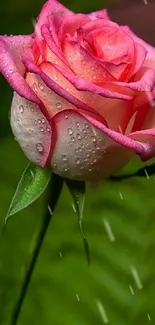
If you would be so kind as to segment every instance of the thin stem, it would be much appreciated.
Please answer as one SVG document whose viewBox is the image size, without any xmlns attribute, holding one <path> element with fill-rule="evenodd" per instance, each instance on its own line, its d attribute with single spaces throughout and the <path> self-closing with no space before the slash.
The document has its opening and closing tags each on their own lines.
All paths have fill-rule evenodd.
<svg viewBox="0 0 155 325">
<path fill-rule="evenodd" d="M 109 180 L 115 182 L 122 181 L 126 179 L 128 179 L 134 177 L 145 177 L 149 178 L 150 176 L 155 174 L 155 163 L 152 164 L 147 166 L 146 166 L 142 168 L 141 168 L 135 172 L 130 174 L 123 175 L 117 176 L 113 176 L 109 177 Z"/>
<path fill-rule="evenodd" d="M 29 253 L 29 261 L 27 264 L 26 270 L 24 278 L 19 295 L 19 296 L 15 305 L 11 319 L 11 325 L 16 325 L 18 321 L 23 304 L 29 286 L 36 262 L 40 252 L 42 244 L 44 239 L 50 222 L 55 208 L 59 198 L 61 191 L 63 183 L 63 179 L 53 174 L 51 178 L 50 185 L 50 193 L 49 204 L 46 209 L 46 212 L 42 220 L 41 225 L 35 234 L 33 241 L 33 244 Z"/>
</svg>

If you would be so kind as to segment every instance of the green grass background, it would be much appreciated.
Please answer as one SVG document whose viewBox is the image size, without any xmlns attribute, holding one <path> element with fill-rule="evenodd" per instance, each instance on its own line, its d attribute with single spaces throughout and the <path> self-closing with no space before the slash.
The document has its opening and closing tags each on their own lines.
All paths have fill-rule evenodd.
<svg viewBox="0 0 155 325">
<path fill-rule="evenodd" d="M 91 253 L 91 266 L 87 265 L 81 236 L 78 228 L 77 217 L 72 207 L 72 200 L 66 188 L 64 188 L 41 251 L 23 307 L 18 325 L 101 325 L 106 321 L 99 309 L 102 304 L 105 311 L 110 325 L 140 325 L 155 324 L 155 198 L 155 178 L 153 177 L 141 179 L 136 178 L 116 184 L 105 180 L 99 184 L 87 185 L 87 191 L 83 225 L 89 242 Z M 8 225 L 5 235 L 0 240 L 0 325 L 9 325 L 12 310 L 18 295 L 23 275 L 23 269 L 33 234 L 45 209 L 45 198 L 44 196 L 31 206 L 11 219 Z M 0 222 L 2 226 L 8 207 L 23 170 L 27 164 L 27 160 L 12 136 L 9 124 L 9 115 L 12 92 L 4 79 L 0 75 L 0 105 L 1 109 L 0 118 Z M 44 1 L 28 0 L 24 2 L 17 0 L 12 1 L 7 0 L 1 4 L 0 15 L 0 32 L 10 34 L 27 34 L 33 30 L 32 21 L 38 14 Z M 96 0 L 95 2 L 89 0 L 81 1 L 65 0 L 65 4 L 74 11 L 88 12 L 92 10 L 96 10 L 104 6 L 103 1 Z M 110 241 L 104 226 L 103 220 L 108 220 L 115 237 L 115 241 Z M 138 289 L 131 271 L 132 267 L 136 270 L 142 283 L 142 288 Z M 128 172 L 135 170 L 141 164 L 137 158 L 123 171 Z"/>
</svg>

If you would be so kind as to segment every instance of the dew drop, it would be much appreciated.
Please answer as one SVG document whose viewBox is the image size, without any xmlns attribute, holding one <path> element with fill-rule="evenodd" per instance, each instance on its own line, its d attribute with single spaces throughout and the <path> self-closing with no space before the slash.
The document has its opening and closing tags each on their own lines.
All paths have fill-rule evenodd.
<svg viewBox="0 0 155 325">
<path fill-rule="evenodd" d="M 41 121 L 44 125 L 45 121 L 45 120 L 42 116 Z"/>
<path fill-rule="evenodd" d="M 69 170 L 66 168 L 63 170 L 66 172 Z"/>
<path fill-rule="evenodd" d="M 73 137 L 71 137 L 71 141 L 74 142 L 75 140 L 75 138 Z"/>
<path fill-rule="evenodd" d="M 8 65 L 8 63 L 6 61 L 4 65 L 6 68 Z"/>
<path fill-rule="evenodd" d="M 41 91 L 42 90 L 44 89 L 44 88 L 42 84 L 42 83 L 39 82 L 38 85 Z"/>
<path fill-rule="evenodd" d="M 73 130 L 70 128 L 68 128 L 68 132 L 70 136 L 71 135 L 73 134 Z"/>
<path fill-rule="evenodd" d="M 83 132 L 84 134 L 88 132 L 87 131 L 86 129 L 83 129 Z"/>
<path fill-rule="evenodd" d="M 64 115 L 66 120 L 67 118 L 68 120 L 68 115 L 67 114 Z"/>
<path fill-rule="evenodd" d="M 79 158 L 75 158 L 75 162 L 78 164 L 80 164 L 80 159 Z"/>
<path fill-rule="evenodd" d="M 78 149 L 79 152 L 82 152 L 82 148 L 80 146 Z"/>
<path fill-rule="evenodd" d="M 91 136 L 92 143 L 93 141 L 95 143 L 96 142 L 96 138 L 93 136 Z"/>
<path fill-rule="evenodd" d="M 57 166 L 55 162 L 53 165 L 53 167 L 56 167 Z"/>
<path fill-rule="evenodd" d="M 41 143 L 37 143 L 36 146 L 37 151 L 40 153 L 44 152 L 43 151 L 43 145 Z"/>
<path fill-rule="evenodd" d="M 76 136 L 78 140 L 81 140 L 81 136 L 78 132 Z"/>
<path fill-rule="evenodd" d="M 80 123 L 78 122 L 76 122 L 77 128 L 79 131 L 80 127 Z"/>
<path fill-rule="evenodd" d="M 89 127 L 89 126 L 86 122 L 85 126 L 87 130 Z"/>
<path fill-rule="evenodd" d="M 56 108 L 59 109 L 63 108 L 62 107 L 61 103 L 59 102 L 56 103 Z"/>
<path fill-rule="evenodd" d="M 40 130 L 42 133 L 44 130 L 44 129 L 41 125 Z"/>
<path fill-rule="evenodd" d="M 33 89 L 36 93 L 38 89 L 37 87 L 37 83 L 34 83 L 32 89 L 33 87 Z"/>
<path fill-rule="evenodd" d="M 38 119 L 38 124 L 41 124 L 42 120 L 41 122 L 41 119 Z"/>
<path fill-rule="evenodd" d="M 61 156 L 63 161 L 66 161 L 67 159 L 66 155 L 63 155 Z"/>
<path fill-rule="evenodd" d="M 9 71 L 11 73 L 13 73 L 14 69 L 12 68 L 10 68 Z"/>
<path fill-rule="evenodd" d="M 24 106 L 22 105 L 20 105 L 19 108 L 20 113 L 23 113 L 24 111 Z"/>
</svg>

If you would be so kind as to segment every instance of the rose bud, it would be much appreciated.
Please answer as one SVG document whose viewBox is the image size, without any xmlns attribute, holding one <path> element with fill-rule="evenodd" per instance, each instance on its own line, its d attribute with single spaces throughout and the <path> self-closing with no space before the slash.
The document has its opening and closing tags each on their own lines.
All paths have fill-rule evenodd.
<svg viewBox="0 0 155 325">
<path fill-rule="evenodd" d="M 155 113 L 154 109 L 155 83 L 155 49 L 139 38 L 126 26 L 120 26 L 109 19 L 106 9 L 88 14 L 76 14 L 66 8 L 55 0 L 49 0 L 44 5 L 38 18 L 33 35 L 23 36 L 0 36 L 0 70 L 10 84 L 14 91 L 11 110 L 11 125 L 14 135 L 28 158 L 37 165 L 41 166 L 50 165 L 53 172 L 67 178 L 78 180 L 97 180 L 110 175 L 122 167 L 137 153 L 143 162 L 153 157 L 155 153 Z"/>
</svg>

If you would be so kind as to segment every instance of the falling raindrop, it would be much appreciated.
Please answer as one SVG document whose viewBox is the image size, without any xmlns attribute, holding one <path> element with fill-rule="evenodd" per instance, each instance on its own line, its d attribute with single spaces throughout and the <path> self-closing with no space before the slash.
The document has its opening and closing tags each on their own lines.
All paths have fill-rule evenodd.
<svg viewBox="0 0 155 325">
<path fill-rule="evenodd" d="M 129 284 L 129 288 L 130 290 L 132 295 L 136 294 L 135 293 L 132 286 L 130 285 Z"/>
<path fill-rule="evenodd" d="M 54 214 L 52 212 L 52 210 L 50 206 L 49 204 L 48 207 L 47 207 L 50 214 L 50 215 Z"/>
<path fill-rule="evenodd" d="M 37 143 L 36 146 L 37 151 L 40 153 L 44 152 L 43 151 L 43 145 L 41 143 Z"/>
<path fill-rule="evenodd" d="M 101 316 L 103 322 L 106 324 L 108 323 L 108 319 L 104 308 L 102 303 L 98 298 L 96 301 L 97 306 Z"/>
<path fill-rule="evenodd" d="M 140 279 L 137 271 L 135 267 L 133 266 L 131 266 L 131 271 L 136 284 L 138 289 L 139 289 L 139 290 L 143 288 L 143 286 Z"/>
<path fill-rule="evenodd" d="M 121 200 L 123 200 L 123 196 L 121 192 L 119 192 L 119 197 L 120 195 Z"/>
<path fill-rule="evenodd" d="M 79 302 L 80 300 L 80 298 L 78 294 L 76 294 L 76 297 Z"/>
</svg>

